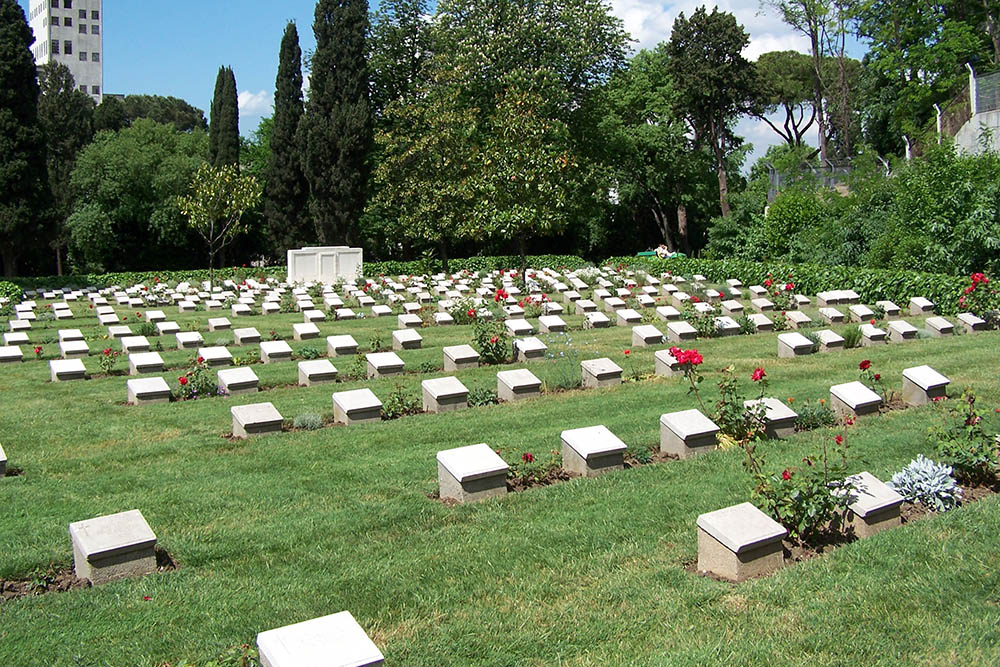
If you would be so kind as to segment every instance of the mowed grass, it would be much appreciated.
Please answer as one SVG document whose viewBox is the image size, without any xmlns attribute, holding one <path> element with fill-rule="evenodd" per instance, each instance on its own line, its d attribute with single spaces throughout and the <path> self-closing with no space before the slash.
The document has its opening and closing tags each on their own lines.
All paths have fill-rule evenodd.
<svg viewBox="0 0 1000 667">
<path fill-rule="evenodd" d="M 257 632 L 347 609 L 352 612 L 394 665 L 566 665 L 807 664 L 995 664 L 1000 661 L 1000 509 L 993 498 L 847 546 L 764 579 L 733 586 L 692 575 L 685 568 L 696 558 L 696 516 L 749 498 L 739 451 L 730 451 L 566 482 L 475 505 L 448 507 L 427 497 L 437 490 L 435 452 L 485 441 L 512 459 L 559 449 L 561 430 L 603 423 L 633 448 L 658 445 L 660 414 L 698 406 L 681 378 L 657 378 L 609 389 L 544 394 L 540 399 L 440 415 L 418 415 L 367 426 L 333 427 L 232 442 L 230 406 L 270 400 L 285 417 L 332 411 L 331 392 L 369 385 L 383 401 L 396 385 L 418 398 L 420 381 L 444 372 L 306 388 L 296 387 L 296 362 L 253 366 L 266 390 L 258 395 L 142 407 L 125 406 L 125 376 L 49 384 L 47 362 L 0 365 L 0 435 L 11 464 L 25 474 L 0 480 L 0 577 L 13 578 L 72 562 L 68 523 L 137 507 L 181 569 L 103 586 L 0 603 L 0 665 L 149 665 L 187 660 L 203 664 L 231 646 L 252 642 Z M 952 379 L 951 394 L 973 385 L 986 405 L 1000 405 L 996 332 L 778 360 L 776 334 L 697 341 L 706 361 L 705 399 L 715 402 L 715 369 L 734 363 L 746 387 L 753 367 L 766 367 L 774 396 L 799 402 L 827 397 L 829 385 L 857 379 L 857 362 L 868 357 L 890 386 L 899 389 L 903 368 L 928 363 Z M 885 478 L 919 453 L 934 454 L 925 440 L 933 409 L 924 407 L 864 419 L 848 433 L 856 467 Z M 527 365 L 550 386 L 588 357 L 609 356 L 627 369 L 653 371 L 653 349 L 631 349 L 629 327 L 553 336 L 554 358 Z M 780 470 L 819 450 L 835 431 L 819 430 L 764 445 L 769 467 Z M 399 352 L 410 370 L 441 361 L 441 346 L 470 342 L 471 327 L 423 328 L 424 349 Z M 374 331 L 388 344 L 396 318 L 320 324 L 323 336 L 351 332 L 364 349 Z M 54 337 L 58 327 L 104 332 L 78 305 L 79 320 L 34 325 L 32 343 Z M 291 339 L 292 314 L 232 320 Z M 456 373 L 469 387 L 495 387 L 495 367 Z M 195 352 L 164 351 L 170 382 Z M 208 321 L 204 312 L 175 318 L 182 324 Z M 201 330 L 207 345 L 232 335 Z M 324 340 L 291 344 L 297 351 L 308 345 L 326 351 Z M 99 373 L 96 357 L 85 361 L 90 372 Z M 332 359 L 343 372 L 352 359 Z M 564 316 L 576 330 L 583 318 Z M 48 342 L 46 359 L 58 351 Z"/>
</svg>

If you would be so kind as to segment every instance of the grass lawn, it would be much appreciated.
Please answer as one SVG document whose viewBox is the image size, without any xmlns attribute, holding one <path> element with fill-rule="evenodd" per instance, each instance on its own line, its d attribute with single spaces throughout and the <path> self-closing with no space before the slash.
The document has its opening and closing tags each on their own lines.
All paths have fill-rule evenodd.
<svg viewBox="0 0 1000 667">
<path fill-rule="evenodd" d="M 673 461 L 538 488 L 479 504 L 450 507 L 427 497 L 437 490 L 435 452 L 485 441 L 511 459 L 559 450 L 561 430 L 603 423 L 633 448 L 658 446 L 660 414 L 698 406 L 681 378 L 655 378 L 607 389 L 548 392 L 538 399 L 438 415 L 416 415 L 378 424 L 283 433 L 244 441 L 229 440 L 231 405 L 271 401 L 287 419 L 306 412 L 331 414 L 331 392 L 369 385 L 382 400 L 397 386 L 417 398 L 421 379 L 443 376 L 441 347 L 470 342 L 471 326 L 422 328 L 423 349 L 400 352 L 409 372 L 400 378 L 298 388 L 295 362 L 253 366 L 265 390 L 256 396 L 222 397 L 142 407 L 125 406 L 125 375 L 51 385 L 45 360 L 0 366 L 0 443 L 23 475 L 0 480 L 0 578 L 20 578 L 72 563 L 69 522 L 139 508 L 180 569 L 133 580 L 0 603 L 0 665 L 203 665 L 231 647 L 253 642 L 257 632 L 344 610 L 351 612 L 393 665 L 451 665 L 956 664 L 1000 664 L 1000 508 L 995 497 L 851 544 L 763 579 L 732 585 L 693 575 L 685 569 L 695 558 L 697 515 L 749 499 L 740 451 L 717 451 L 690 461 Z M 773 396 L 799 402 L 827 397 L 829 385 L 856 380 L 859 360 L 869 358 L 891 387 L 900 390 L 902 369 L 927 363 L 951 379 L 951 396 L 972 385 L 987 406 L 1000 405 L 997 331 L 778 360 L 774 333 L 697 341 L 705 360 L 704 394 L 715 402 L 715 369 L 734 363 L 746 387 L 753 367 L 766 367 Z M 848 434 L 858 469 L 886 479 L 920 453 L 935 457 L 925 439 L 933 407 L 863 418 Z M 653 349 L 631 349 L 629 328 L 580 331 L 581 317 L 567 315 L 572 333 L 552 339 L 554 357 L 526 365 L 550 387 L 579 372 L 579 360 L 604 356 L 651 373 Z M 836 432 L 825 428 L 761 446 L 772 470 L 795 466 Z M 105 333 L 81 303 L 75 321 L 34 323 L 29 347 L 42 342 L 44 359 L 55 358 L 57 328 L 79 328 L 91 336 Z M 322 336 L 351 332 L 365 350 L 374 331 L 390 343 L 396 317 L 320 324 Z M 271 328 L 288 341 L 298 314 L 232 319 L 235 327 L 256 326 L 266 338 Z M 233 338 L 229 332 L 208 333 L 205 312 L 174 317 L 175 307 L 163 308 L 182 328 L 199 321 L 206 345 Z M 455 373 L 467 386 L 495 388 L 496 366 Z M 165 379 L 174 383 L 194 351 L 167 350 Z M 95 356 L 85 360 L 89 373 L 100 373 Z M 293 346 L 326 348 L 323 338 Z M 353 359 L 332 359 L 343 373 Z M 91 341 L 93 355 L 111 343 Z"/>
</svg>

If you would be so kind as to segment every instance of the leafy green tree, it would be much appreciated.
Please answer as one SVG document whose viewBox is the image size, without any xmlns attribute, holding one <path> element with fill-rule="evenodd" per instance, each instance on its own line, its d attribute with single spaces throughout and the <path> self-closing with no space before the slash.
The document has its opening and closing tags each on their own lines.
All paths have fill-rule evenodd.
<svg viewBox="0 0 1000 667">
<path fill-rule="evenodd" d="M 756 78 L 753 65 L 741 55 L 749 42 L 749 36 L 733 15 L 714 8 L 710 14 L 701 6 L 688 18 L 681 12 L 676 19 L 667 49 L 673 76 L 679 95 L 679 105 L 684 111 L 698 141 L 708 146 L 714 155 L 718 181 L 720 206 L 723 217 L 730 215 L 727 157 L 738 144 L 730 128 L 739 116 L 753 109 L 756 92 Z"/>
<path fill-rule="evenodd" d="M 215 255 L 247 228 L 242 224 L 244 215 L 258 203 L 262 192 L 260 183 L 252 175 L 241 175 L 237 165 L 227 164 L 219 167 L 203 164 L 195 174 L 191 184 L 191 193 L 178 198 L 178 208 L 187 218 L 192 229 L 200 236 L 207 246 L 209 258 L 210 285 L 214 285 Z"/>
<path fill-rule="evenodd" d="M 56 229 L 51 244 L 55 252 L 58 275 L 62 275 L 62 253 L 69 240 L 65 222 L 71 214 L 75 197 L 70 181 L 78 152 L 93 138 L 93 119 L 95 105 L 92 98 L 78 89 L 69 68 L 60 63 L 50 62 L 39 68 L 38 77 L 41 93 L 38 104 L 38 115 L 46 138 L 48 179 L 53 198 L 52 212 L 56 223 Z"/>
<path fill-rule="evenodd" d="M 129 121 L 124 103 L 121 98 L 111 95 L 104 95 L 100 104 L 94 109 L 94 119 L 93 123 L 95 132 L 107 130 L 114 131 L 118 131 L 128 125 Z"/>
<path fill-rule="evenodd" d="M 178 131 L 206 130 L 208 126 L 203 111 L 178 98 L 152 95 L 126 95 L 122 101 L 125 109 L 126 124 L 131 125 L 137 118 L 146 118 L 162 124 L 172 124 Z M 105 95 L 102 100 L 108 100 L 109 96 Z"/>
<path fill-rule="evenodd" d="M 374 172 L 376 191 L 371 207 L 381 210 L 390 222 L 392 238 L 421 248 L 429 246 L 438 250 L 444 271 L 448 272 L 449 246 L 459 239 L 472 236 L 467 222 L 472 219 L 478 197 L 476 187 L 482 167 L 478 146 L 477 110 L 462 103 L 461 74 L 450 68 L 440 67 L 420 93 L 409 99 L 399 99 L 390 103 L 385 112 L 385 125 L 375 136 L 381 157 Z"/>
<path fill-rule="evenodd" d="M 804 135 L 816 122 L 817 112 L 813 98 L 814 73 L 810 56 L 794 51 L 778 51 L 761 54 L 756 64 L 760 88 L 760 108 L 753 111 L 754 115 L 763 120 L 787 143 L 794 146 L 802 145 Z M 784 113 L 784 120 L 779 127 L 770 118 L 774 113 Z"/>
<path fill-rule="evenodd" d="M 273 134 L 274 122 L 273 117 L 262 117 L 256 128 L 249 137 L 241 137 L 241 172 L 254 176 L 259 181 L 263 183 L 267 180 L 268 167 L 271 157 L 271 143 Z"/>
<path fill-rule="evenodd" d="M 264 214 L 272 243 L 280 250 L 300 247 L 313 236 L 307 214 L 309 186 L 302 169 L 301 152 L 297 132 L 304 110 L 302 87 L 301 52 L 297 29 L 294 23 L 288 23 L 281 42 L 274 105 L 274 115 L 268 143 L 269 150 L 264 191 Z"/>
<path fill-rule="evenodd" d="M 431 24 L 428 19 L 430 12 L 427 0 L 383 0 L 372 18 L 369 62 L 372 84 L 371 99 L 373 112 L 376 118 L 380 119 L 387 106 L 394 101 L 411 99 L 425 77 L 425 67 L 433 56 L 431 32 Z"/>
<path fill-rule="evenodd" d="M 18 260 L 27 247 L 45 237 L 40 221 L 46 217 L 50 199 L 47 176 L 45 137 L 38 116 L 39 86 L 31 48 L 34 38 L 23 11 L 16 0 L 0 0 L 0 256 L 5 276 L 15 276 L 18 270 Z"/>
<path fill-rule="evenodd" d="M 117 132 L 102 132 L 78 153 L 71 179 L 72 186 L 78 195 L 73 213 L 67 222 L 71 237 L 70 260 L 75 269 L 91 271 L 144 270 L 151 268 L 191 268 L 199 258 L 192 257 L 191 246 L 194 241 L 175 200 L 188 189 L 192 176 L 207 157 L 207 134 L 200 130 L 181 132 L 172 125 L 159 124 L 147 119 L 138 119 L 129 127 Z"/>
<path fill-rule="evenodd" d="M 235 77 L 232 68 L 221 66 L 216 81 L 215 94 L 212 101 L 209 128 L 209 159 L 211 164 L 217 167 L 225 165 L 235 165 L 239 167 L 239 154 L 240 142 L 238 101 Z"/>
<path fill-rule="evenodd" d="M 300 123 L 300 143 L 302 147 L 304 172 L 310 188 L 310 208 L 317 235 L 321 243 L 349 243 L 355 238 L 358 221 L 365 210 L 370 170 L 369 155 L 373 141 L 373 124 L 369 93 L 366 38 L 368 30 L 368 0 L 318 0 L 313 27 L 317 45 L 311 63 L 310 93 L 305 113 Z"/>
</svg>

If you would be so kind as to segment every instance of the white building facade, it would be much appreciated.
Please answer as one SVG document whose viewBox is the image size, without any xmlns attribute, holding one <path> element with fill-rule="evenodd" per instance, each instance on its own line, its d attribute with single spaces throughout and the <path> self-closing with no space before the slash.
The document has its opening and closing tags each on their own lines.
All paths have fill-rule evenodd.
<svg viewBox="0 0 1000 667">
<path fill-rule="evenodd" d="M 66 65 L 73 75 L 78 89 L 94 98 L 97 103 L 101 102 L 104 91 L 103 80 L 103 19 L 102 0 L 30 0 L 29 23 L 36 40 L 32 48 L 36 65 L 40 66 L 50 62 L 56 62 Z"/>
</svg>

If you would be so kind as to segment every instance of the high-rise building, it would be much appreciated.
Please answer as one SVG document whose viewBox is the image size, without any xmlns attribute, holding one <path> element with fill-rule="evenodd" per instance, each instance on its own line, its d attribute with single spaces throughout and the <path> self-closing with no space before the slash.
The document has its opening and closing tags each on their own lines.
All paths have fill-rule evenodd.
<svg viewBox="0 0 1000 667">
<path fill-rule="evenodd" d="M 102 0 L 30 0 L 29 22 L 36 40 L 32 48 L 36 65 L 40 66 L 53 61 L 66 65 L 70 70 L 79 89 L 100 103 L 103 95 Z"/>
</svg>

